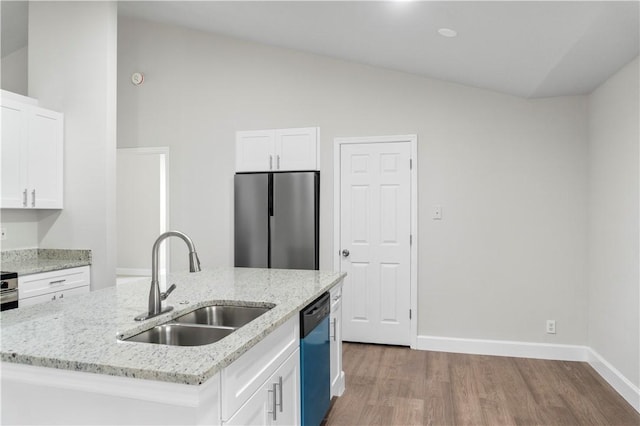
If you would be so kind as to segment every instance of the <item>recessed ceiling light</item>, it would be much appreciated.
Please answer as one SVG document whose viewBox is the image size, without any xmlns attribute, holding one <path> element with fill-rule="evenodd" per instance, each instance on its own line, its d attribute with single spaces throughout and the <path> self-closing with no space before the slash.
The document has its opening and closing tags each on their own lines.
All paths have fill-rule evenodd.
<svg viewBox="0 0 640 426">
<path fill-rule="evenodd" d="M 448 28 L 440 28 L 439 30 L 438 28 L 438 33 L 442 36 L 451 38 L 457 36 L 457 32 L 455 30 Z"/>
</svg>

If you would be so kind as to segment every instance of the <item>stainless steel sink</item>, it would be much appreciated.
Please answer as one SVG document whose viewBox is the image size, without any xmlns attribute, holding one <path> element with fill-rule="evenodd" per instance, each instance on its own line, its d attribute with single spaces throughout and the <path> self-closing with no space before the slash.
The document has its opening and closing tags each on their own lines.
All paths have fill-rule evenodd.
<svg viewBox="0 0 640 426">
<path fill-rule="evenodd" d="M 197 309 L 174 320 L 176 323 L 185 324 L 192 324 L 238 328 L 257 318 L 272 308 L 266 307 L 238 306 L 227 305 L 209 306 Z"/>
<path fill-rule="evenodd" d="M 205 327 L 189 326 L 170 323 L 156 326 L 151 329 L 126 339 L 127 341 L 182 346 L 196 346 L 210 344 L 220 340 L 235 330 L 231 328 Z"/>
<path fill-rule="evenodd" d="M 273 307 L 238 306 L 232 305 L 219 305 L 202 307 L 166 323 L 154 327 L 146 331 L 125 339 L 126 341 L 181 346 L 197 346 L 215 343 L 269 310 Z"/>
</svg>

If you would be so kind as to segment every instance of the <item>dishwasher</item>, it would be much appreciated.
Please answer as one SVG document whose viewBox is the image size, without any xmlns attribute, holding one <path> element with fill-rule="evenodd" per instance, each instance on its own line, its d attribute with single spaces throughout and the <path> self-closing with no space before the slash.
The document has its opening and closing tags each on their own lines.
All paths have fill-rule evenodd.
<svg viewBox="0 0 640 426">
<path fill-rule="evenodd" d="M 330 296 L 328 292 L 322 295 L 306 307 L 300 313 L 300 331 L 301 335 L 300 346 L 301 368 L 301 417 L 303 426 L 318 426 L 324 418 L 330 405 L 330 349 L 329 330 Z"/>
</svg>

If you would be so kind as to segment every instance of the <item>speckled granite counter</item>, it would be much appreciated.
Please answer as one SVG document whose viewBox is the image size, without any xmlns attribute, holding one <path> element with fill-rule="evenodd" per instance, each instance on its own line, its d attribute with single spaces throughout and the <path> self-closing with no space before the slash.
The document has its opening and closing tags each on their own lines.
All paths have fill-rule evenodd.
<svg viewBox="0 0 640 426">
<path fill-rule="evenodd" d="M 44 249 L 24 249 L 20 250 L 14 250 L 2 251 L 0 254 L 0 266 L 3 271 L 17 272 L 19 276 L 90 265 L 92 261 L 91 250 Z"/>
<path fill-rule="evenodd" d="M 58 301 L 1 312 L 0 317 L 1 334 L 0 343 L 1 361 L 7 362 L 195 385 L 202 383 L 229 364 L 317 297 L 337 284 L 345 275 L 331 272 L 257 269 L 243 268 L 218 268 L 197 273 L 172 274 L 169 281 L 178 285 L 166 302 L 175 307 L 173 311 L 142 323 L 134 321 L 133 317 L 147 310 L 149 282 L 145 279 Z M 128 337 L 202 306 L 214 304 L 241 304 L 247 302 L 254 305 L 275 304 L 273 309 L 218 342 L 205 346 L 184 347 L 121 341 L 116 336 Z"/>
</svg>

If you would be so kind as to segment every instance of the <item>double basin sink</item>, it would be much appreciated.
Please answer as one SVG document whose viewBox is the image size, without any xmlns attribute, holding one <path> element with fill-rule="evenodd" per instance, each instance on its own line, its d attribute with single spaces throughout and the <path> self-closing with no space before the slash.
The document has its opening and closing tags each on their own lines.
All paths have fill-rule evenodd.
<svg viewBox="0 0 640 426">
<path fill-rule="evenodd" d="M 273 307 L 238 306 L 234 305 L 215 305 L 202 307 L 170 321 L 123 340 L 133 342 L 150 343 L 179 346 L 197 346 L 215 343 L 265 313 Z"/>
</svg>

